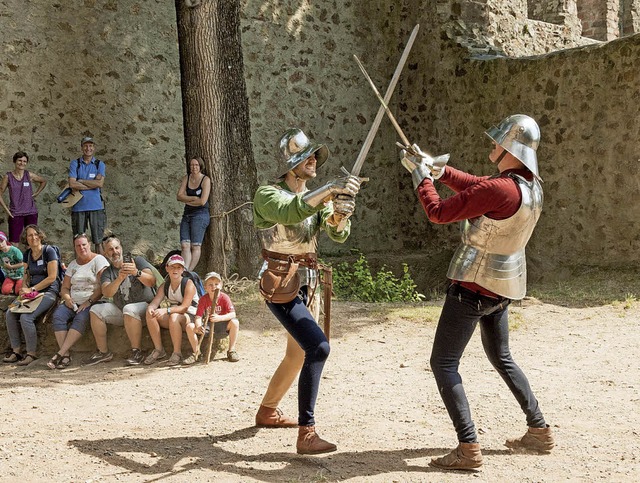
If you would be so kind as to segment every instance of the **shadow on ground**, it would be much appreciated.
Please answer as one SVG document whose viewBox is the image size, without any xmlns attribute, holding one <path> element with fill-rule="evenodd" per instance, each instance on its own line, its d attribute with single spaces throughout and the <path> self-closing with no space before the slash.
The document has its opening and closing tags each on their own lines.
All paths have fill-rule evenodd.
<svg viewBox="0 0 640 483">
<path fill-rule="evenodd" d="M 296 481 L 300 478 L 323 477 L 343 479 L 398 472 L 438 473 L 442 471 L 428 466 L 426 460 L 419 465 L 410 464 L 412 460 L 445 454 L 451 449 L 439 448 L 405 449 L 384 451 L 340 452 L 319 456 L 301 456 L 294 453 L 282 452 L 247 455 L 225 450 L 219 445 L 227 442 L 240 441 L 255 437 L 262 430 L 256 427 L 247 427 L 225 435 L 204 437 L 188 437 L 153 439 L 119 438 L 96 440 L 71 440 L 68 444 L 84 453 L 101 459 L 111 465 L 123 468 L 128 474 L 144 477 L 146 481 L 158 480 L 195 470 L 206 470 L 217 473 L 228 473 L 268 482 Z M 510 454 L 508 450 L 487 450 L 485 454 Z"/>
</svg>

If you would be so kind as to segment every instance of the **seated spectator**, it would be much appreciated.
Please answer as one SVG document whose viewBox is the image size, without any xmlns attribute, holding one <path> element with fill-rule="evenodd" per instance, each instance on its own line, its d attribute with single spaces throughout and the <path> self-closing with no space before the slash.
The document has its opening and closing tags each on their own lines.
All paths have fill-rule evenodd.
<svg viewBox="0 0 640 483">
<path fill-rule="evenodd" d="M 144 355 L 141 349 L 142 327 L 146 325 L 145 314 L 148 306 L 155 294 L 156 279 L 150 263 L 140 255 L 130 260 L 128 255 L 124 255 L 120 240 L 114 236 L 106 236 L 103 242 L 103 252 L 111 264 L 102 274 L 101 280 L 102 286 L 102 292 L 105 297 L 112 297 L 113 301 L 96 305 L 91 308 L 90 315 L 91 327 L 97 346 L 97 351 L 84 364 L 91 365 L 110 361 L 113 357 L 113 353 L 109 350 L 107 342 L 107 325 L 124 326 L 132 348 L 131 356 L 125 361 L 129 365 L 140 365 L 144 359 Z"/>
<path fill-rule="evenodd" d="M 186 332 L 194 353 L 182 362 L 187 365 L 196 363 L 197 343 L 197 335 L 203 335 L 213 337 L 222 333 L 229 335 L 229 345 L 227 353 L 228 362 L 236 362 L 240 360 L 235 349 L 239 328 L 239 324 L 233 304 L 228 295 L 222 292 L 222 277 L 217 272 L 208 272 L 204 280 L 204 288 L 207 293 L 200 298 L 196 313 L 195 321 L 186 325 Z M 220 290 L 216 304 L 215 310 L 211 310 L 213 297 L 216 289 Z"/>
<path fill-rule="evenodd" d="M 100 277 L 109 263 L 104 256 L 92 252 L 91 245 L 87 235 L 84 233 L 74 236 L 74 248 L 77 258 L 71 262 L 66 270 L 60 291 L 61 303 L 54 311 L 52 321 L 55 336 L 60 349 L 50 360 L 46 365 L 52 369 L 64 369 L 71 363 L 70 348 L 83 336 L 89 321 L 90 309 L 93 303 L 97 302 L 102 296 Z"/>
<path fill-rule="evenodd" d="M 6 314 L 6 325 L 12 349 L 12 353 L 3 358 L 3 362 L 10 363 L 16 363 L 22 366 L 28 365 L 38 358 L 36 354 L 37 340 L 36 322 L 56 303 L 60 287 L 60 282 L 58 278 L 58 267 L 61 262 L 53 246 L 42 244 L 46 239 L 45 233 L 39 226 L 31 224 L 26 226 L 21 236 L 21 243 L 29 246 L 22 257 L 26 267 L 20 295 L 35 292 L 44 293 L 43 299 L 34 312 L 28 313 L 14 313 L 9 310 Z M 23 358 L 21 351 L 21 330 L 24 335 L 26 348 L 26 354 Z"/>
<path fill-rule="evenodd" d="M 166 265 L 168 276 L 158 290 L 156 295 L 149 305 L 146 314 L 147 326 L 154 345 L 154 350 L 145 358 L 144 362 L 147 366 L 167 356 L 162 344 L 160 328 L 169 329 L 173 345 L 173 352 L 167 363 L 170 367 L 180 364 L 182 357 L 181 350 L 182 334 L 188 323 L 193 322 L 198 301 L 198 297 L 196 287 L 192 280 L 182 275 L 185 269 L 185 262 L 181 255 L 172 255 Z"/>
<path fill-rule="evenodd" d="M 14 294 L 18 295 L 22 286 L 22 280 L 24 273 L 23 253 L 20 249 L 10 244 L 5 233 L 0 231 L 0 256 L 2 259 L 2 272 L 4 276 L 4 280 L 2 283 L 1 294 L 6 295 Z"/>
</svg>

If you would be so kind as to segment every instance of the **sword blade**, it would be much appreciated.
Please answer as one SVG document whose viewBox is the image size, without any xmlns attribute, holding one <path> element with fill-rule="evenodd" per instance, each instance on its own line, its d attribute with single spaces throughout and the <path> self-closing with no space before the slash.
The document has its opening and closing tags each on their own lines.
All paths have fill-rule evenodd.
<svg viewBox="0 0 640 483">
<path fill-rule="evenodd" d="M 367 72 L 365 68 L 359 59 L 354 54 L 354 57 L 358 65 L 371 87 L 379 101 L 383 110 L 387 115 L 392 124 L 396 130 L 401 139 L 404 143 L 406 147 L 410 147 L 411 144 L 399 125 L 384 99 L 379 92 L 375 84 Z"/>
<path fill-rule="evenodd" d="M 372 144 L 385 112 L 385 109 L 382 105 L 378 110 L 377 114 L 373 122 L 352 169 L 350 174 L 358 176 Z M 420 24 L 416 24 L 408 40 L 386 92 L 384 98 L 384 104 L 387 104 L 391 98 L 404 66 L 417 36 Z"/>
</svg>

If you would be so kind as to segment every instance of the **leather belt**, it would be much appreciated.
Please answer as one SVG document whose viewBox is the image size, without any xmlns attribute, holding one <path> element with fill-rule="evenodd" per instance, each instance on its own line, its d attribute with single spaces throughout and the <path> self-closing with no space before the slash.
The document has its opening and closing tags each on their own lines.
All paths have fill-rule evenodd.
<svg viewBox="0 0 640 483">
<path fill-rule="evenodd" d="M 316 253 L 292 254 L 284 254 L 263 249 L 262 252 L 262 256 L 265 260 L 284 261 L 301 265 L 315 270 L 318 266 Z"/>
</svg>

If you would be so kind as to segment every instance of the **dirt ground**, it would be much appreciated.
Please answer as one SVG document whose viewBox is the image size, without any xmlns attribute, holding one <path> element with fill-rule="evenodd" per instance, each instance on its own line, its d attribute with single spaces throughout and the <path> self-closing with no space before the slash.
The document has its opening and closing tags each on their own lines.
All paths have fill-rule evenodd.
<svg viewBox="0 0 640 483">
<path fill-rule="evenodd" d="M 277 482 L 318 481 L 390 482 L 429 481 L 555 482 L 560 481 L 640 481 L 640 363 L 640 307 L 637 302 L 582 308 L 570 308 L 529 300 L 512 309 L 511 343 L 515 359 L 527 373 L 545 415 L 555 431 L 558 446 L 550 456 L 512 454 L 503 445 L 504 439 L 525 432 L 525 421 L 518 405 L 483 355 L 477 331 L 463 359 L 461 369 L 483 450 L 485 467 L 477 474 L 443 472 L 427 466 L 430 457 L 443 454 L 456 444 L 454 431 L 439 397 L 428 362 L 439 307 L 334 302 L 332 352 L 325 370 L 316 412 L 319 434 L 338 445 L 337 453 L 308 458 L 295 454 L 296 429 L 256 429 L 252 421 L 269 379 L 284 350 L 283 330 L 256 299 L 237 305 L 241 317 L 240 362 L 234 364 L 220 360 L 187 368 L 125 367 L 121 358 L 96 367 L 82 367 L 79 361 L 88 354 L 76 354 L 72 367 L 63 371 L 49 371 L 44 356 L 26 369 L 5 364 L 0 369 L 0 481 L 58 482 L 167 481 Z M 286 413 L 295 414 L 296 394 L 295 386 L 281 404 Z"/>
</svg>

